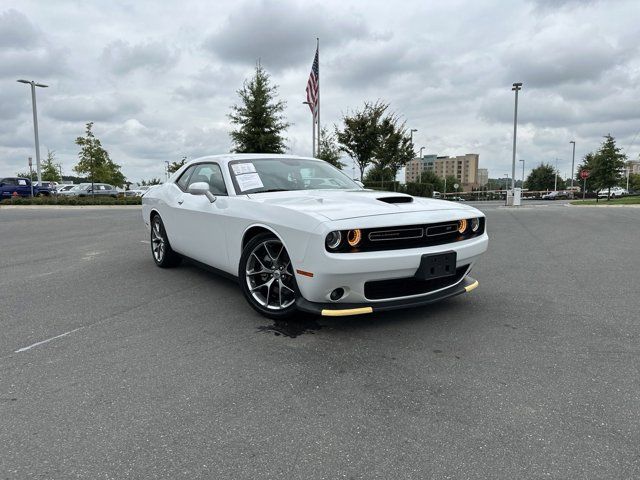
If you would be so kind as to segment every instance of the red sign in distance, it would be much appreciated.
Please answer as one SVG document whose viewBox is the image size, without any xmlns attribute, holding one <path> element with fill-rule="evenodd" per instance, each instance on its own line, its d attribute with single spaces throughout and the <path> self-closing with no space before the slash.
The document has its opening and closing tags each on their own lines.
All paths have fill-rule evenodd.
<svg viewBox="0 0 640 480">
<path fill-rule="evenodd" d="M 580 175 L 582 179 L 586 179 L 588 178 L 590 174 L 589 170 L 581 170 Z"/>
</svg>

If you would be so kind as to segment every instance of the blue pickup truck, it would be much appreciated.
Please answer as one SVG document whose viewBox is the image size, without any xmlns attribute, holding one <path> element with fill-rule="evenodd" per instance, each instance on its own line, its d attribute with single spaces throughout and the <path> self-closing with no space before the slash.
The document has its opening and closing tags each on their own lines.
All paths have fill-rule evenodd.
<svg viewBox="0 0 640 480">
<path fill-rule="evenodd" d="M 6 199 L 14 197 L 16 195 L 22 197 L 31 197 L 31 179 L 20 177 L 7 177 L 0 179 L 0 199 Z M 33 184 L 33 196 L 50 196 L 52 192 L 51 192 L 50 188 Z"/>
</svg>

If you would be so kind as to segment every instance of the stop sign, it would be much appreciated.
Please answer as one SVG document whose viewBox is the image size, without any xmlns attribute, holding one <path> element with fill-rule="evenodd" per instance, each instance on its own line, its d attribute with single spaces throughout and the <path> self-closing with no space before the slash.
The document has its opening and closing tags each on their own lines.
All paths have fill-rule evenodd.
<svg viewBox="0 0 640 480">
<path fill-rule="evenodd" d="M 590 174 L 589 170 L 581 170 L 580 175 L 582 179 L 586 179 L 588 178 Z"/>
</svg>

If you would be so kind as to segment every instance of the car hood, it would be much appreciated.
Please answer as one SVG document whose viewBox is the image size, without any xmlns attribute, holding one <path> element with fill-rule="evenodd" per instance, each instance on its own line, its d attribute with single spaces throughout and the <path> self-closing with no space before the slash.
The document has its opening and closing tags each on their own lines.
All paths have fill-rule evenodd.
<svg viewBox="0 0 640 480">
<path fill-rule="evenodd" d="M 283 207 L 324 217 L 330 220 L 341 220 L 371 216 L 413 212 L 451 210 L 476 211 L 471 207 L 453 202 L 412 196 L 400 193 L 363 190 L 307 190 L 299 191 L 256 193 L 247 196 L 253 200 L 265 204 Z"/>
</svg>

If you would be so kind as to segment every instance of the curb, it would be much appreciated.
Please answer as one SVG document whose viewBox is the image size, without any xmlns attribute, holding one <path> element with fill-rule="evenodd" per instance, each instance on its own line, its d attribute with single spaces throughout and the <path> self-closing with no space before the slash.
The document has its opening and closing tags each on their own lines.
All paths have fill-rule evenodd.
<svg viewBox="0 0 640 480">
<path fill-rule="evenodd" d="M 569 203 L 568 205 L 572 207 L 589 208 L 587 207 L 596 208 L 640 208 L 640 204 L 631 204 L 601 205 L 591 205 L 577 204 L 573 204 Z"/>
</svg>

